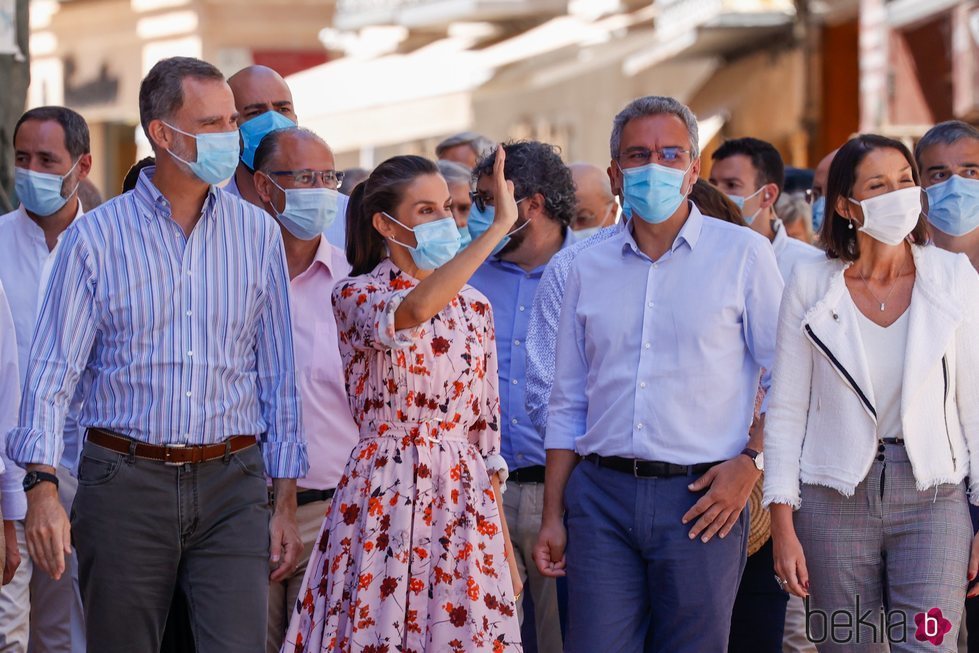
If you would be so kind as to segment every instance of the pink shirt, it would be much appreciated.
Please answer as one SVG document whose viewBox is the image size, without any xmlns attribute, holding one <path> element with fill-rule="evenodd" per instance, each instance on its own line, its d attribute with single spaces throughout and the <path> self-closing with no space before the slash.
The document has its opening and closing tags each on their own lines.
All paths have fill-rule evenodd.
<svg viewBox="0 0 979 653">
<path fill-rule="evenodd" d="M 301 395 L 303 421 L 305 429 L 310 467 L 307 476 L 297 481 L 301 489 L 325 490 L 336 487 L 352 449 L 358 440 L 359 431 L 351 416 L 338 344 L 337 327 L 332 306 L 332 292 L 337 282 L 347 277 L 351 269 L 343 253 L 323 237 L 311 266 L 291 281 L 290 292 L 297 381 Z"/>
</svg>

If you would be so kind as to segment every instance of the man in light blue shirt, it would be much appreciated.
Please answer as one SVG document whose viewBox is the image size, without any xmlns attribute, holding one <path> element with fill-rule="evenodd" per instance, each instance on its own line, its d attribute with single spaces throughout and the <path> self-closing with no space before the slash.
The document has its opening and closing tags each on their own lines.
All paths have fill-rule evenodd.
<svg viewBox="0 0 979 653">
<path fill-rule="evenodd" d="M 499 366 L 501 415 L 501 452 L 509 467 L 508 490 L 502 498 L 521 580 L 529 587 L 534 605 L 538 651 L 542 653 L 559 653 L 563 650 L 555 579 L 541 575 L 533 563 L 532 554 L 540 527 L 543 501 L 545 455 L 543 438 L 532 425 L 525 406 L 526 341 L 529 317 L 537 288 L 546 265 L 553 255 L 574 240 L 569 226 L 575 212 L 575 188 L 570 171 L 552 145 L 534 141 L 506 144 L 505 177 L 513 183 L 519 211 L 518 220 L 508 241 L 497 254 L 487 259 L 470 280 L 471 285 L 485 294 L 493 308 Z M 477 214 L 484 215 L 493 204 L 495 153 L 481 160 L 474 172 L 477 181 L 474 204 Z M 472 225 L 486 224 L 477 218 Z"/>
<path fill-rule="evenodd" d="M 748 438 L 761 369 L 771 367 L 782 284 L 771 245 L 756 233 L 703 215 L 686 197 L 700 172 L 696 117 L 673 98 L 647 97 L 635 100 L 615 118 L 611 140 L 611 181 L 632 220 L 624 229 L 578 252 L 570 267 L 559 323 L 555 377 L 546 424 L 547 461 L 544 516 L 534 559 L 544 575 L 569 575 L 569 651 L 726 651 L 733 603 L 744 564 L 748 526 L 744 507 L 762 466 L 760 429 Z"/>
</svg>

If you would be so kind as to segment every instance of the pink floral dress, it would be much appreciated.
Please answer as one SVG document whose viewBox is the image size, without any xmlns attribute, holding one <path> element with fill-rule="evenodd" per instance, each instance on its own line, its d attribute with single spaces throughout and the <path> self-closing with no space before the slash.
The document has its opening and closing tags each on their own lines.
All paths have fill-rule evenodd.
<svg viewBox="0 0 979 653">
<path fill-rule="evenodd" d="M 359 651 L 371 653 L 522 650 L 499 514 L 487 470 L 505 468 L 499 456 L 500 430 L 494 334 L 490 304 L 478 291 L 466 286 L 447 307 L 428 322 L 411 329 L 394 331 L 394 312 L 417 282 L 386 259 L 373 272 L 338 283 L 333 298 L 352 414 L 360 427 L 360 440 L 350 456 L 311 558 L 282 651 L 307 653 Z"/>
</svg>

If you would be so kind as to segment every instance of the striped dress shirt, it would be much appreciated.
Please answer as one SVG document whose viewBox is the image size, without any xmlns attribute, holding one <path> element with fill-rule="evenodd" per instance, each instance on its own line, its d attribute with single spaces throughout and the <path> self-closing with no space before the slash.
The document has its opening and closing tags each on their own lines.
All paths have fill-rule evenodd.
<svg viewBox="0 0 979 653">
<path fill-rule="evenodd" d="M 15 462 L 55 465 L 61 457 L 62 431 L 69 402 L 81 374 L 87 370 L 92 380 L 79 423 L 114 430 L 140 441 L 160 445 L 194 445 L 218 443 L 235 434 L 257 435 L 260 439 L 267 471 L 274 478 L 303 477 L 308 467 L 296 382 L 285 256 L 278 225 L 264 212 L 212 186 L 204 204 L 199 222 L 188 237 L 170 216 L 170 204 L 152 183 L 153 167 L 142 172 L 135 190 L 114 199 L 75 221 L 62 235 L 32 344 L 18 427 L 8 435 L 7 452 Z"/>
</svg>

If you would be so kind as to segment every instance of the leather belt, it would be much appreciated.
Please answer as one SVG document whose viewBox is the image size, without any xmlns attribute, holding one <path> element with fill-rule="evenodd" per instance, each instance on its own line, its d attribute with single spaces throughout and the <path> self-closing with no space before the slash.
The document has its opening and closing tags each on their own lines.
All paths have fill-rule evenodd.
<svg viewBox="0 0 979 653">
<path fill-rule="evenodd" d="M 509 472 L 507 480 L 518 483 L 544 483 L 545 479 L 545 466 L 541 465 L 536 465 L 517 469 Z"/>
<path fill-rule="evenodd" d="M 333 498 L 335 491 L 335 487 L 327 490 L 304 490 L 297 493 L 297 506 L 302 506 L 317 502 L 327 501 Z"/>
<path fill-rule="evenodd" d="M 616 471 L 630 474 L 637 478 L 651 478 L 685 476 L 702 474 L 720 462 L 705 463 L 690 465 L 680 465 L 666 462 L 650 461 L 612 456 L 606 457 L 595 454 L 587 454 L 584 459 L 600 467 L 604 467 Z"/>
<path fill-rule="evenodd" d="M 105 449 L 143 459 L 157 461 L 169 465 L 197 464 L 223 458 L 257 444 L 255 436 L 238 435 L 229 437 L 222 443 L 206 445 L 155 445 L 144 443 L 100 428 L 88 428 L 85 440 Z"/>
</svg>

